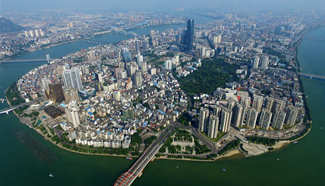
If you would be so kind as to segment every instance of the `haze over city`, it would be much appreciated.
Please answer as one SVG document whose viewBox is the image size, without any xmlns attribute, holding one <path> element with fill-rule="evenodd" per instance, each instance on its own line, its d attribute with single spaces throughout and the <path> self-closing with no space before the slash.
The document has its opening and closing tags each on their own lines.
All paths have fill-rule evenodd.
<svg viewBox="0 0 325 186">
<path fill-rule="evenodd" d="M 324 9 L 325 3 L 323 0 L 199 0 L 149 0 L 123 0 L 119 1 L 115 0 L 67 0 L 54 0 L 56 1 L 48 0 L 2 0 L 2 9 L 7 11 L 24 10 L 32 10 L 67 9 L 79 9 L 83 10 L 96 9 L 121 10 L 174 10 L 183 8 L 188 9 L 206 8 L 219 10 L 220 9 L 239 11 L 243 10 L 247 11 L 266 10 L 287 10 L 298 9 L 302 10 L 319 9 Z"/>
</svg>

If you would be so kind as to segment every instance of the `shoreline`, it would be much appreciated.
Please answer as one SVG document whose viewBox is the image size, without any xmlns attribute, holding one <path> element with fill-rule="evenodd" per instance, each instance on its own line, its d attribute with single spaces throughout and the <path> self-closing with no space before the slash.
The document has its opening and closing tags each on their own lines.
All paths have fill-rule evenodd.
<svg viewBox="0 0 325 186">
<path fill-rule="evenodd" d="M 75 42 L 85 40 L 83 41 L 88 41 L 96 37 L 102 36 L 108 34 L 110 34 L 114 32 L 121 33 L 123 33 L 123 31 L 109 30 L 110 31 L 106 30 L 101 32 L 96 32 L 92 34 L 89 36 L 81 37 L 76 39 L 54 43 L 39 47 L 34 49 L 28 48 L 18 52 L 18 53 L 11 56 L 7 56 L 3 58 L 0 58 L 0 61 L 10 60 L 13 58 L 18 57 L 24 54 L 33 52 L 40 51 L 46 49 L 63 45 Z M 170 24 L 164 24 L 147 26 L 141 27 L 138 26 L 131 28 L 126 29 L 127 32 L 131 31 L 135 29 L 143 29 L 151 27 L 168 26 L 180 25 L 183 23 L 172 23 Z"/>
</svg>

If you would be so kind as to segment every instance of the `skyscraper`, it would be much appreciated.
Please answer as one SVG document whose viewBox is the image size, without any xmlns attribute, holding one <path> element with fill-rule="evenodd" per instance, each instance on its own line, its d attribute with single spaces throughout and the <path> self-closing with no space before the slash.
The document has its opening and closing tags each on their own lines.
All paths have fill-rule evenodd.
<svg viewBox="0 0 325 186">
<path fill-rule="evenodd" d="M 244 109 L 243 105 L 239 104 L 237 104 L 234 109 L 232 121 L 232 125 L 235 127 L 237 127 L 237 128 L 241 126 L 242 116 L 243 118 Z"/>
<path fill-rule="evenodd" d="M 68 104 L 73 101 L 79 102 L 77 101 L 79 101 L 79 97 L 78 92 L 76 89 L 65 89 L 64 91 L 65 103 Z"/>
<path fill-rule="evenodd" d="M 272 112 L 273 114 L 279 112 L 279 111 L 283 111 L 286 105 L 286 102 L 283 100 L 278 99 L 274 99 L 273 107 L 272 108 Z"/>
<path fill-rule="evenodd" d="M 254 95 L 253 104 L 253 108 L 257 110 L 257 112 L 261 112 L 264 101 L 264 97 L 262 96 Z"/>
<path fill-rule="evenodd" d="M 200 112 L 199 121 L 199 129 L 201 132 L 205 132 L 206 130 L 206 125 L 209 114 L 209 110 L 206 108 L 201 108 Z"/>
<path fill-rule="evenodd" d="M 265 70 L 268 69 L 269 63 L 269 56 L 266 55 L 262 57 L 261 69 Z"/>
<path fill-rule="evenodd" d="M 273 119 L 272 126 L 273 128 L 281 130 L 282 129 L 283 129 L 284 122 L 286 117 L 286 113 L 282 111 L 278 111 L 278 113 L 277 111 Z"/>
<path fill-rule="evenodd" d="M 136 57 L 137 59 L 137 63 L 140 67 L 144 61 L 143 57 L 140 52 L 139 52 Z"/>
<path fill-rule="evenodd" d="M 297 118 L 298 116 L 299 110 L 295 107 L 291 105 L 292 106 L 289 106 L 287 113 L 286 125 L 290 126 L 290 127 L 295 125 L 296 123 Z"/>
<path fill-rule="evenodd" d="M 123 48 L 122 53 L 123 61 L 125 62 L 129 62 L 133 59 L 132 58 L 131 54 L 127 48 Z"/>
<path fill-rule="evenodd" d="M 137 71 L 135 74 L 134 81 L 135 79 L 135 85 L 138 89 L 139 88 L 142 86 L 143 81 L 142 72 L 141 71 Z"/>
<path fill-rule="evenodd" d="M 50 80 L 46 78 L 42 78 L 41 82 L 41 86 L 44 93 L 48 92 L 49 88 L 49 84 L 52 82 L 48 81 Z"/>
<path fill-rule="evenodd" d="M 264 129 L 267 130 L 269 129 L 272 117 L 272 113 L 266 110 L 263 110 L 261 113 L 259 120 L 259 126 Z"/>
<path fill-rule="evenodd" d="M 49 99 L 55 103 L 60 103 L 65 100 L 64 95 L 63 88 L 62 90 L 62 85 L 60 84 L 49 84 L 49 91 L 47 96 Z"/>
<path fill-rule="evenodd" d="M 184 31 L 183 36 L 182 43 L 185 51 L 191 51 L 193 49 L 194 35 L 194 21 L 193 19 L 189 19 L 187 22 L 187 29 Z"/>
<path fill-rule="evenodd" d="M 253 62 L 253 67 L 254 69 L 258 69 L 260 62 L 260 57 L 258 56 L 256 56 Z"/>
<path fill-rule="evenodd" d="M 168 70 L 172 70 L 172 61 L 170 60 L 166 60 L 165 63 L 165 69 Z"/>
<path fill-rule="evenodd" d="M 232 113 L 230 110 L 226 109 L 223 108 L 221 112 L 221 118 L 219 128 L 220 131 L 225 133 L 229 131 L 230 130 L 230 126 Z"/>
<path fill-rule="evenodd" d="M 254 108 L 250 108 L 249 110 L 248 108 L 246 115 L 247 113 L 247 123 L 250 128 L 254 129 L 256 127 L 257 117 L 258 117 L 258 113 Z"/>
<path fill-rule="evenodd" d="M 79 111 L 79 108 L 76 102 L 74 101 L 72 101 L 68 106 L 66 109 L 66 114 L 68 121 L 72 123 L 75 129 L 76 128 L 80 125 Z"/>
<path fill-rule="evenodd" d="M 219 122 L 219 118 L 217 116 L 211 115 L 209 119 L 208 132 L 208 136 L 211 138 L 217 138 L 218 130 Z"/>
<path fill-rule="evenodd" d="M 80 71 L 78 67 L 74 67 L 70 70 L 71 69 L 65 69 L 63 73 L 64 84 L 65 88 L 73 88 L 79 90 L 77 91 L 81 91 L 83 88 L 83 87 L 80 75 Z"/>
<path fill-rule="evenodd" d="M 266 97 L 265 101 L 266 99 L 265 104 L 265 109 L 270 112 L 271 112 L 273 107 L 274 99 L 270 97 Z"/>
</svg>

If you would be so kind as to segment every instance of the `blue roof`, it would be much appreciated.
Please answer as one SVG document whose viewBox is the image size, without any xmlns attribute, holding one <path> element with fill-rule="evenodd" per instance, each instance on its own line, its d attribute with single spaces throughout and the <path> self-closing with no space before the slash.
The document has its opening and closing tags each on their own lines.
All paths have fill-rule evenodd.
<svg viewBox="0 0 325 186">
<path fill-rule="evenodd" d="M 161 110 L 158 110 L 159 113 L 163 115 L 167 114 Z"/>
<path fill-rule="evenodd" d="M 59 105 L 62 107 L 66 107 L 66 104 L 62 103 Z"/>
</svg>

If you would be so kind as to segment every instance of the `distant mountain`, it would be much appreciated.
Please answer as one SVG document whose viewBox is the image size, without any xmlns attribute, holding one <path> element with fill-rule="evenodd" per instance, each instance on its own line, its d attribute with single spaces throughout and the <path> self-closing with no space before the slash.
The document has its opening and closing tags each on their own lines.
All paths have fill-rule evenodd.
<svg viewBox="0 0 325 186">
<path fill-rule="evenodd" d="M 3 17 L 0 17 L 0 33 L 6 33 L 15 32 L 22 31 L 24 28 L 21 26 L 14 23 L 8 19 Z"/>
</svg>

